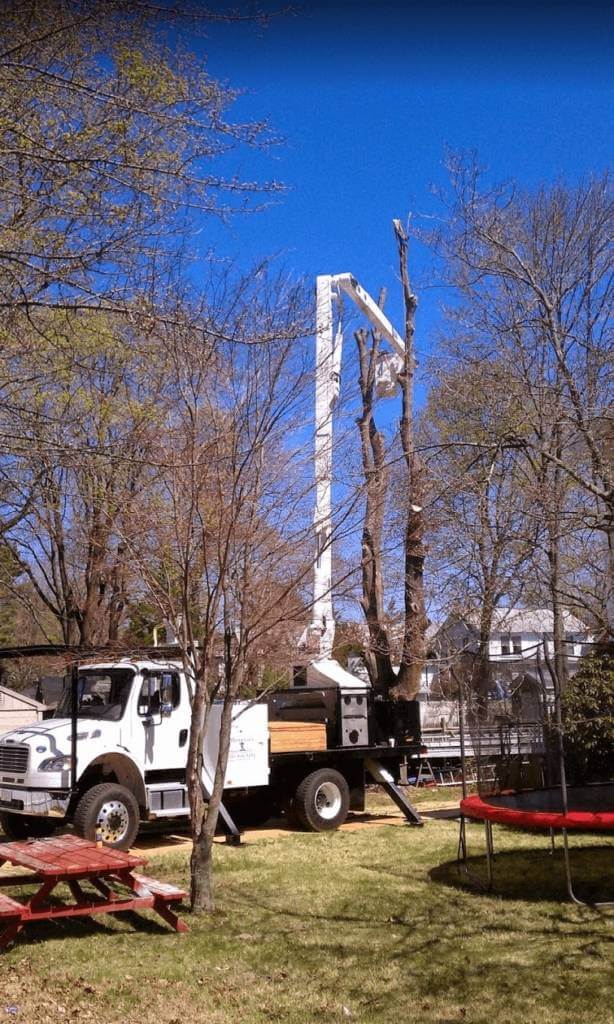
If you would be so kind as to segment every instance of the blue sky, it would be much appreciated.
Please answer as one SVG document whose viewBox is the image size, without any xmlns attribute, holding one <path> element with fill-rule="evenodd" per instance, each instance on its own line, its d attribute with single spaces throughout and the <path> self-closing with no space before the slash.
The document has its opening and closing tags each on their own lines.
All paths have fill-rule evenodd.
<svg viewBox="0 0 614 1024">
<path fill-rule="evenodd" d="M 612 156 L 612 12 L 602 3 L 545 3 L 536 8 L 521 4 L 467 3 L 353 3 L 349 0 L 315 1 L 292 15 L 273 19 L 268 29 L 234 25 L 213 26 L 195 45 L 211 74 L 247 91 L 234 108 L 236 118 L 266 118 L 286 142 L 267 154 L 235 153 L 229 165 L 245 177 L 280 178 L 289 189 L 278 204 L 252 218 L 241 218 L 229 227 L 203 226 L 202 246 L 213 244 L 220 255 L 237 256 L 245 263 L 274 253 L 281 264 L 298 274 L 353 272 L 374 295 L 382 284 L 389 288 L 389 314 L 400 321 L 391 220 L 413 211 L 417 219 L 441 214 L 430 187 L 445 184 L 445 149 L 474 149 L 494 180 L 513 178 L 528 188 L 561 176 L 571 181 L 607 166 Z M 411 267 L 420 296 L 417 343 L 424 353 L 433 348 L 440 321 L 439 306 L 442 294 L 426 253 L 416 246 Z M 282 5 L 266 2 L 258 6 L 270 12 Z"/>
</svg>

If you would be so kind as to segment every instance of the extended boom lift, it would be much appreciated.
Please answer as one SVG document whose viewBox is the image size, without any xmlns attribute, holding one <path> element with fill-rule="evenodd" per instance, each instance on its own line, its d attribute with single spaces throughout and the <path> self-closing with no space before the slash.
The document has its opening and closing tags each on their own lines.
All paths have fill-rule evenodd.
<svg viewBox="0 0 614 1024">
<path fill-rule="evenodd" d="M 335 633 L 332 592 L 332 510 L 331 506 L 332 478 L 333 413 L 339 393 L 343 334 L 340 306 L 341 293 L 350 297 L 372 325 L 391 346 L 394 352 L 381 352 L 378 364 L 378 393 L 382 396 L 394 394 L 405 353 L 405 343 L 378 305 L 350 273 L 318 276 L 316 286 L 316 349 L 315 458 L 316 494 L 314 518 L 317 551 L 314 573 L 314 597 L 311 622 L 301 637 L 301 648 L 309 650 L 316 650 L 321 658 L 331 658 Z M 335 327 L 335 306 L 337 314 Z"/>
</svg>

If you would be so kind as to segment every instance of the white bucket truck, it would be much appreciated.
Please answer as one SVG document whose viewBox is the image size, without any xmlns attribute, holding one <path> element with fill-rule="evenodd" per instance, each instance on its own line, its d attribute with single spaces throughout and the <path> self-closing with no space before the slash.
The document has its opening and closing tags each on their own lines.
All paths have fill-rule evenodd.
<svg viewBox="0 0 614 1024">
<path fill-rule="evenodd" d="M 108 664 L 90 664 L 79 667 L 75 781 L 71 777 L 72 744 L 71 686 L 67 684 L 54 718 L 0 736 L 0 820 L 6 832 L 15 837 L 49 834 L 57 825 L 70 820 L 81 835 L 101 838 L 106 844 L 124 847 L 131 845 L 141 819 L 185 816 L 188 812 L 185 772 L 189 737 L 191 708 L 186 679 L 178 664 L 147 660 L 129 660 Z M 238 702 L 235 709 L 226 782 L 228 789 L 268 785 L 267 706 Z M 205 785 L 211 785 L 216 763 L 221 705 L 213 705 L 205 750 Z"/>
<path fill-rule="evenodd" d="M 352 299 L 393 351 L 381 354 L 380 379 L 384 394 L 393 394 L 405 350 L 404 342 L 375 302 L 350 273 L 317 277 L 317 308 L 315 431 L 316 497 L 314 523 L 317 544 L 312 620 L 303 637 L 303 647 L 317 654 L 295 677 L 293 689 L 270 694 L 264 702 L 236 703 L 221 817 L 229 831 L 239 835 L 232 817 L 265 819 L 282 808 L 308 830 L 335 829 L 351 810 L 363 810 L 366 778 L 379 782 L 415 825 L 421 820 L 392 777 L 406 777 L 409 758 L 420 755 L 419 711 L 417 701 L 371 700 L 370 685 L 347 672 L 332 658 L 335 629 L 332 594 L 332 488 L 333 414 L 339 390 L 343 333 L 341 293 Z M 46 835 L 61 823 L 71 822 L 80 834 L 121 848 L 131 845 L 141 820 L 182 817 L 189 813 L 185 773 L 190 727 L 190 700 L 185 677 L 176 663 L 153 660 L 127 660 L 108 664 L 82 665 L 78 677 L 78 715 L 71 707 L 71 690 L 68 686 L 55 718 L 0 736 L 0 820 L 5 832 L 13 836 Z M 270 749 L 269 722 L 319 725 L 318 742 L 304 748 Z M 217 754 L 220 706 L 213 706 L 205 744 L 204 787 L 210 791 Z"/>
<path fill-rule="evenodd" d="M 79 834 L 119 848 L 130 847 L 143 820 L 186 818 L 189 813 L 186 772 L 191 710 L 187 680 L 177 663 L 133 659 L 104 664 L 85 664 L 78 669 L 78 701 L 74 750 L 72 740 L 71 685 L 67 685 L 54 717 L 33 725 L 21 727 L 0 737 L 0 819 L 4 832 L 14 838 L 48 835 L 61 825 L 72 824 Z M 372 705 L 369 685 L 346 672 L 332 659 L 321 659 L 296 676 L 294 687 L 267 695 L 262 701 L 235 702 L 222 814 L 227 830 L 239 836 L 234 819 L 241 823 L 257 822 L 284 810 L 303 827 L 315 831 L 337 828 L 345 819 L 349 809 L 363 810 L 366 778 L 382 783 L 414 824 L 419 818 L 397 788 L 388 766 L 396 775 L 419 750 L 419 726 L 410 701 L 404 719 L 391 701 Z M 270 750 L 269 722 L 293 723 L 300 733 L 305 723 L 321 731 L 319 749 Z M 217 755 L 221 704 L 213 704 L 205 744 L 204 786 L 211 789 Z"/>
</svg>

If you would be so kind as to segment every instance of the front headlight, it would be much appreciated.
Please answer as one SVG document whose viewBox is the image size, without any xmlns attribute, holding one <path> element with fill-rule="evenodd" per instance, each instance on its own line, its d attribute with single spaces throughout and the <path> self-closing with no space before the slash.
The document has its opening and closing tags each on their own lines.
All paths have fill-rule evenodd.
<svg viewBox="0 0 614 1024">
<path fill-rule="evenodd" d="M 45 759 L 39 766 L 39 771 L 52 772 L 58 772 L 69 769 L 71 764 L 71 757 L 68 755 L 64 755 Z"/>
</svg>

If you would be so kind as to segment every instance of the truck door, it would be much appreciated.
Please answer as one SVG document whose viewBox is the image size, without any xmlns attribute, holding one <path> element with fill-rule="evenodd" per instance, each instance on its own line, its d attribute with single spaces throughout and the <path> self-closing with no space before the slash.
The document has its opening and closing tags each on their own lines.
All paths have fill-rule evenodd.
<svg viewBox="0 0 614 1024">
<path fill-rule="evenodd" d="M 143 671 L 137 707 L 139 721 L 136 728 L 141 730 L 141 738 L 143 763 L 146 771 L 177 769 L 185 768 L 189 741 L 190 707 L 187 693 L 178 672 L 161 670 Z"/>
</svg>

